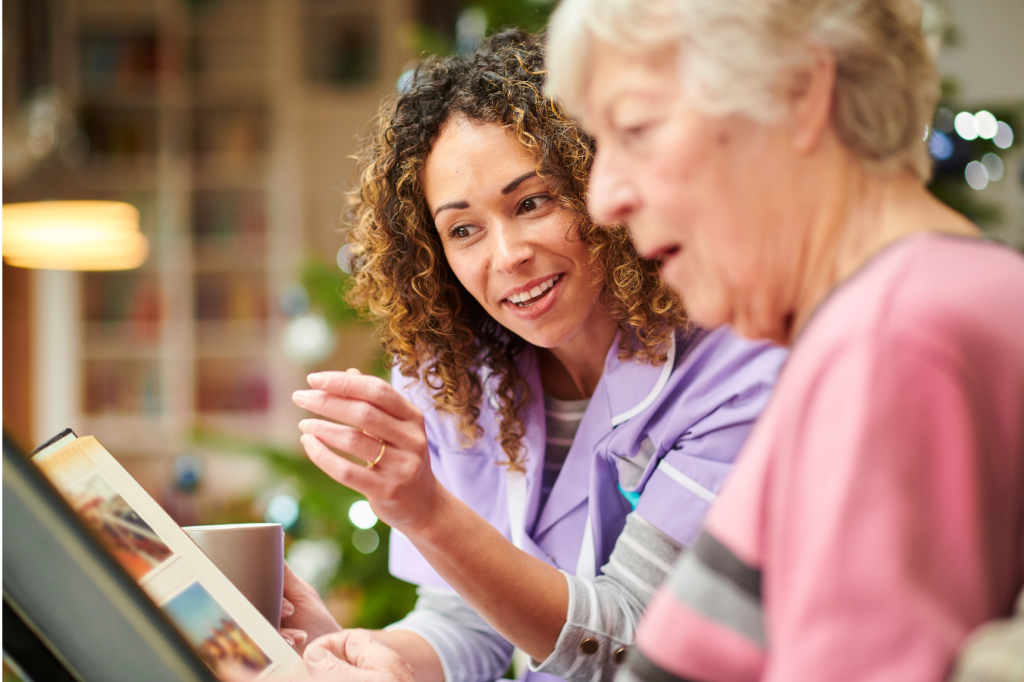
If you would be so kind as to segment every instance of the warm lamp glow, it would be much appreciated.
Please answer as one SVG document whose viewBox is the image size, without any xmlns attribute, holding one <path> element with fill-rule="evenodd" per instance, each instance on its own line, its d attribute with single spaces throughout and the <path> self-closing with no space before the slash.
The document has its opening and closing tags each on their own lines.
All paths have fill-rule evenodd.
<svg viewBox="0 0 1024 682">
<path fill-rule="evenodd" d="M 139 211 L 131 204 L 109 201 L 50 201 L 3 205 L 3 258 L 12 266 L 27 268 L 65 270 L 121 270 L 139 267 L 147 258 L 149 250 L 148 239 L 139 231 Z"/>
</svg>

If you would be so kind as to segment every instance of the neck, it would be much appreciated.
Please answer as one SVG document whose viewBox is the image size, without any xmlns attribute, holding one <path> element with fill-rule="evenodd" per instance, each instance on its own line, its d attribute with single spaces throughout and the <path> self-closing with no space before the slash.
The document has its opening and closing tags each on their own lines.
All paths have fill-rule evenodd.
<svg viewBox="0 0 1024 682">
<path fill-rule="evenodd" d="M 538 348 L 537 353 L 542 385 L 545 392 L 558 399 L 567 400 L 591 398 L 603 374 L 605 361 L 618 329 L 614 321 L 609 318 L 600 320 L 600 324 L 592 324 L 586 333 L 580 333 L 566 343 L 554 348 Z"/>
<path fill-rule="evenodd" d="M 977 228 L 966 219 L 934 198 L 919 180 L 906 171 L 883 175 L 868 171 L 858 160 L 850 159 L 821 184 L 825 190 L 819 194 L 818 211 L 812 216 L 800 249 L 802 262 L 793 271 L 800 273 L 795 281 L 793 303 L 783 341 L 790 344 L 829 292 L 859 269 L 872 256 L 899 239 L 917 233 L 928 232 L 976 236 Z"/>
</svg>

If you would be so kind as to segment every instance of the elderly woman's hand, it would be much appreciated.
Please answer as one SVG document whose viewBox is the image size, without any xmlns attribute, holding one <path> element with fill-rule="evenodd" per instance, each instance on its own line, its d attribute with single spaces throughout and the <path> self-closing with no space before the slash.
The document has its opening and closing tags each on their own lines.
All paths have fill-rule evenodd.
<svg viewBox="0 0 1024 682">
<path fill-rule="evenodd" d="M 444 490 L 431 471 L 423 415 L 416 407 L 384 380 L 349 370 L 345 372 L 322 372 L 309 375 L 308 380 L 312 390 L 297 390 L 292 397 L 297 405 L 327 419 L 306 419 L 300 422 L 302 444 L 310 460 L 336 481 L 361 493 L 367 498 L 378 517 L 391 526 L 409 533 L 433 518 L 430 512 L 444 496 Z M 366 465 L 355 464 L 333 452 L 332 448 L 365 461 Z"/>
<path fill-rule="evenodd" d="M 320 637 L 306 648 L 304 657 L 308 670 L 317 682 L 415 682 L 412 669 L 395 651 L 377 641 L 371 632 L 365 630 L 351 629 Z"/>
<path fill-rule="evenodd" d="M 285 563 L 280 631 L 283 638 L 301 655 L 309 642 L 323 635 L 337 632 L 341 629 L 313 587 L 296 575 L 289 566 Z"/>
</svg>

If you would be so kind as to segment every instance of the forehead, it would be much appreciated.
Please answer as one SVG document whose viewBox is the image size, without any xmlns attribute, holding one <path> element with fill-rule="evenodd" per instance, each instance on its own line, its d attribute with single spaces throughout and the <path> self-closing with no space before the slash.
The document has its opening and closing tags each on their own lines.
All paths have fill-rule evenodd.
<svg viewBox="0 0 1024 682">
<path fill-rule="evenodd" d="M 590 65 L 586 75 L 584 93 L 585 123 L 593 125 L 595 116 L 607 115 L 609 109 L 622 99 L 666 99 L 675 97 L 680 88 L 680 48 L 674 45 L 644 52 L 626 51 L 608 42 L 596 38 L 591 47 Z"/>
<path fill-rule="evenodd" d="M 516 137 L 513 132 L 494 123 L 474 121 L 461 116 L 449 120 L 442 128 L 423 166 L 421 181 L 429 203 L 447 199 L 437 195 L 458 192 L 491 190 L 496 183 L 502 186 L 510 179 L 536 167 L 536 158 Z"/>
</svg>

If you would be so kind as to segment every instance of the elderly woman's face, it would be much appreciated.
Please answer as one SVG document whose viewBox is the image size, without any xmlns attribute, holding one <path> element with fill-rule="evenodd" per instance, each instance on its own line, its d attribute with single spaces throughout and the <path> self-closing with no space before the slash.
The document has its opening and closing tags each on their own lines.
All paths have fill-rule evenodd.
<svg viewBox="0 0 1024 682">
<path fill-rule="evenodd" d="M 474 122 L 460 117 L 446 123 L 424 165 L 421 180 L 450 268 L 465 288 L 497 322 L 531 343 L 542 348 L 558 348 L 607 318 L 599 303 L 600 290 L 591 267 L 586 247 L 575 235 L 572 215 L 560 207 L 546 181 L 537 175 L 537 160 L 510 132 L 495 124 Z"/>
<path fill-rule="evenodd" d="M 711 117 L 700 112 L 687 101 L 680 84 L 678 51 L 670 50 L 644 57 L 625 54 L 606 43 L 595 46 L 585 100 L 584 125 L 597 141 L 597 153 L 591 176 L 588 202 L 593 217 L 600 223 L 626 222 L 642 255 L 661 259 L 663 276 L 683 297 L 691 319 L 707 327 L 731 322 L 743 335 L 778 337 L 778 295 L 767 284 L 776 247 L 773 223 L 778 195 L 784 189 L 777 178 L 784 138 L 776 131 L 739 116 Z"/>
</svg>

